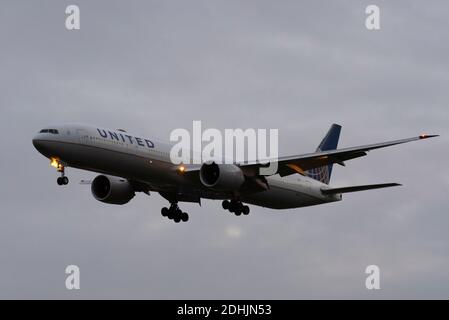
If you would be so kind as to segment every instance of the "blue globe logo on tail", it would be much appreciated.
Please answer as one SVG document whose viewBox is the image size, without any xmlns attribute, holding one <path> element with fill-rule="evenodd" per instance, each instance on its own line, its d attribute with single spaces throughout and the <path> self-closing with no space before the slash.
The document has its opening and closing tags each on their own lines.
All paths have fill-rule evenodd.
<svg viewBox="0 0 449 320">
<path fill-rule="evenodd" d="M 317 152 L 322 151 L 335 150 L 337 147 L 340 134 L 341 130 L 341 126 L 337 124 L 332 124 L 332 125 L 323 139 L 316 150 Z M 311 169 L 306 172 L 307 176 L 324 183 L 328 184 L 330 180 L 332 171 L 333 164 L 327 165 Z"/>
</svg>

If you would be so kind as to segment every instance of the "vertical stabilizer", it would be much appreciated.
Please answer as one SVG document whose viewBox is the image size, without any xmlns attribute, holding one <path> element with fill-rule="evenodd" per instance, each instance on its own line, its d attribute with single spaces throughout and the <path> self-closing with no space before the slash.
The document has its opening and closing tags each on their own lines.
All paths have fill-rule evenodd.
<svg viewBox="0 0 449 320">
<path fill-rule="evenodd" d="M 332 125 L 325 136 L 322 140 L 318 147 L 316 151 L 322 151 L 333 150 L 337 149 L 338 142 L 341 130 L 341 126 L 337 124 L 332 124 Z M 321 167 L 319 167 L 306 171 L 307 176 L 324 183 L 329 184 L 331 176 L 333 164 L 329 164 Z"/>
</svg>

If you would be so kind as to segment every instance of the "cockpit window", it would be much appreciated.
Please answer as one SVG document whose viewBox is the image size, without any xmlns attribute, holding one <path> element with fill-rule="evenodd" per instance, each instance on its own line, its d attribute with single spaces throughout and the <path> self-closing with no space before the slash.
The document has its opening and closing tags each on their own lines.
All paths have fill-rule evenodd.
<svg viewBox="0 0 449 320">
<path fill-rule="evenodd" d="M 42 133 L 48 133 L 55 134 L 59 134 L 58 130 L 56 129 L 43 129 L 39 132 Z"/>
</svg>

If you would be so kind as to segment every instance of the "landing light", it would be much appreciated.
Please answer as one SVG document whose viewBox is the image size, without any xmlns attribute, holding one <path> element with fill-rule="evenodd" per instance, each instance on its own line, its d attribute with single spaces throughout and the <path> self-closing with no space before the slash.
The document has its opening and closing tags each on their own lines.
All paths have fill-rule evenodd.
<svg viewBox="0 0 449 320">
<path fill-rule="evenodd" d="M 434 137 L 438 137 L 440 135 L 433 135 L 425 134 L 421 134 L 419 137 L 419 139 L 425 139 Z"/>
<path fill-rule="evenodd" d="M 180 166 L 179 169 L 179 170 L 181 173 L 185 172 L 185 167 L 184 166 Z"/>
<path fill-rule="evenodd" d="M 55 158 L 51 158 L 51 162 L 50 164 L 52 167 L 59 168 L 59 163 L 57 159 Z"/>
</svg>

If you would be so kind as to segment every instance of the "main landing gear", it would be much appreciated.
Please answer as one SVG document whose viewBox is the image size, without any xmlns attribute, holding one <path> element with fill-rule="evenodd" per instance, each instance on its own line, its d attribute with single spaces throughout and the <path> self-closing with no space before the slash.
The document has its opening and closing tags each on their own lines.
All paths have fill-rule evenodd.
<svg viewBox="0 0 449 320">
<path fill-rule="evenodd" d="M 250 209 L 247 205 L 243 205 L 242 202 L 235 200 L 230 200 L 232 201 L 226 200 L 225 199 L 222 203 L 222 205 L 223 209 L 228 210 L 233 213 L 237 216 L 240 216 L 241 214 L 246 215 L 248 215 L 250 211 Z"/>
<path fill-rule="evenodd" d="M 182 222 L 186 222 L 189 220 L 189 216 L 186 212 L 182 212 L 182 210 L 178 207 L 177 203 L 171 203 L 171 204 L 170 208 L 164 207 L 161 210 L 161 212 L 162 216 L 167 217 L 171 220 L 172 220 L 176 223 Z"/>
<path fill-rule="evenodd" d="M 70 182 L 69 181 L 68 177 L 65 176 L 65 167 L 56 159 L 51 159 L 51 166 L 55 167 L 57 170 L 61 175 L 61 176 L 57 178 L 57 184 L 61 186 L 62 185 L 66 185 Z"/>
</svg>

